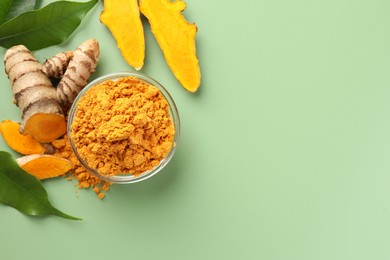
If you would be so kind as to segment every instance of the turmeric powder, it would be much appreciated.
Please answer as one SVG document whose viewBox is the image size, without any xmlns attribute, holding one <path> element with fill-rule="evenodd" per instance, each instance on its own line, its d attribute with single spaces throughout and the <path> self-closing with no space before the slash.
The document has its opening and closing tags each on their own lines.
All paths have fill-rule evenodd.
<svg viewBox="0 0 390 260">
<path fill-rule="evenodd" d="M 71 126 L 71 136 L 79 154 L 89 166 L 96 169 L 100 174 L 109 176 L 126 174 L 139 175 L 157 166 L 160 162 L 170 151 L 174 144 L 175 128 L 169 113 L 169 104 L 161 92 L 154 86 L 142 81 L 136 77 L 131 76 L 121 78 L 115 81 L 109 80 L 92 87 L 79 100 L 74 120 Z"/>
<path fill-rule="evenodd" d="M 69 180 L 76 179 L 78 182 L 77 189 L 85 189 L 92 188 L 101 200 L 104 196 L 104 192 L 108 191 L 110 184 L 91 174 L 83 167 L 76 157 L 71 149 L 71 148 L 67 134 L 62 139 L 58 139 L 52 142 L 52 144 L 56 149 L 55 155 L 69 160 L 71 163 L 71 168 L 68 172 L 70 176 Z"/>
</svg>

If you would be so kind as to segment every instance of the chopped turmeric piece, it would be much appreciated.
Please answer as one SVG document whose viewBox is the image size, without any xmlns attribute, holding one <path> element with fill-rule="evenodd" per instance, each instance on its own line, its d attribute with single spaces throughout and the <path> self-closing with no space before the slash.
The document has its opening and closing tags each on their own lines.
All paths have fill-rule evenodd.
<svg viewBox="0 0 390 260">
<path fill-rule="evenodd" d="M 99 192 L 98 197 L 100 200 L 104 198 L 105 196 L 105 194 L 104 193 L 100 193 Z"/>
<path fill-rule="evenodd" d="M 66 142 L 65 139 L 56 139 L 58 140 L 54 140 L 51 144 L 56 148 L 64 148 L 66 146 Z"/>
<path fill-rule="evenodd" d="M 70 161 L 56 156 L 50 155 L 45 155 L 35 154 L 33 155 L 29 155 L 21 157 L 16 160 L 20 167 L 30 174 L 35 176 L 40 179 L 44 179 L 56 177 L 63 175 L 71 169 L 71 165 Z"/>
<path fill-rule="evenodd" d="M 145 51 L 145 44 L 144 33 L 138 5 L 138 0 L 104 0 L 104 9 L 100 16 L 100 21 L 108 27 L 116 41 L 119 48 L 126 62 L 137 70 L 141 69 L 144 63 Z"/>
<path fill-rule="evenodd" d="M 23 133 L 27 134 L 31 134 L 36 139 L 42 142 L 49 142 L 55 139 L 64 134 L 66 130 L 66 123 L 63 116 L 59 114 L 52 114 L 44 112 L 45 113 L 36 113 L 30 116 L 23 129 Z M 46 106 L 43 101 L 39 106 Z"/>
<path fill-rule="evenodd" d="M 41 154 L 45 152 L 45 148 L 36 140 L 30 135 L 22 135 L 19 130 L 20 128 L 20 124 L 16 122 L 8 120 L 3 120 L 0 124 L 0 131 L 5 141 L 8 145 L 11 148 L 15 151 L 20 153 L 24 155 L 35 154 Z"/>
<path fill-rule="evenodd" d="M 197 30 L 196 25 L 187 22 L 181 13 L 185 9 L 186 5 L 182 0 L 178 0 L 173 2 L 169 0 L 140 0 L 140 10 L 148 19 L 151 26 L 151 29 L 158 42 L 164 54 L 166 61 L 174 75 L 184 88 L 191 92 L 195 92 L 198 88 L 200 84 L 200 70 L 197 56 L 196 55 L 195 37 Z"/>
</svg>

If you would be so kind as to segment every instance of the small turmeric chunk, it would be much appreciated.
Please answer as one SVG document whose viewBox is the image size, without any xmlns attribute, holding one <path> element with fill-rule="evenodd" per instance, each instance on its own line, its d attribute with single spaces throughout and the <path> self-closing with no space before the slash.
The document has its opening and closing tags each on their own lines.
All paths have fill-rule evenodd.
<svg viewBox="0 0 390 260">
<path fill-rule="evenodd" d="M 72 165 L 70 161 L 66 159 L 59 157 L 51 155 L 47 155 L 33 154 L 34 155 L 29 155 L 16 159 L 16 160 L 20 167 L 30 174 L 40 179 L 44 179 L 56 177 L 61 176 L 68 172 L 71 169 Z"/>
<path fill-rule="evenodd" d="M 52 143 L 52 145 L 56 148 L 64 148 L 66 146 L 66 142 L 65 139 L 57 139 L 58 140 L 54 140 Z"/>
<path fill-rule="evenodd" d="M 104 9 L 100 16 L 100 21 L 108 27 L 116 41 L 119 48 L 126 62 L 137 70 L 141 69 L 144 63 L 145 51 L 145 44 L 144 33 L 138 5 L 138 0 L 104 0 Z"/>
<path fill-rule="evenodd" d="M 93 190 L 96 194 L 99 194 L 100 192 L 100 188 L 98 187 L 94 187 Z"/>
<path fill-rule="evenodd" d="M 196 55 L 195 37 L 197 30 L 196 25 L 187 22 L 181 13 L 185 9 L 186 5 L 182 0 L 178 0 L 173 2 L 169 0 L 140 0 L 140 10 L 148 19 L 153 33 L 157 40 L 159 45 L 162 50 L 165 57 L 166 61 L 174 75 L 184 88 L 191 92 L 195 92 L 198 88 L 200 84 L 200 71 L 198 59 Z"/>
<path fill-rule="evenodd" d="M 8 120 L 3 120 L 0 124 L 0 131 L 5 141 L 8 145 L 11 148 L 15 151 L 24 155 L 35 154 L 41 154 L 45 152 L 45 148 L 36 140 L 30 135 L 22 135 L 19 130 L 20 128 L 20 124 L 16 122 Z"/>
<path fill-rule="evenodd" d="M 98 193 L 98 197 L 101 201 L 105 196 L 105 194 L 103 193 Z"/>
</svg>

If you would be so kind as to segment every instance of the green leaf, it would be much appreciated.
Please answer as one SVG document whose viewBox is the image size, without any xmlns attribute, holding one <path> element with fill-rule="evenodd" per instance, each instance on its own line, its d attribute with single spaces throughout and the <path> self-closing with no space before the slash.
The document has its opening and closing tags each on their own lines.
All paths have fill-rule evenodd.
<svg viewBox="0 0 390 260">
<path fill-rule="evenodd" d="M 34 0 L 12 0 L 13 3 L 7 15 L 5 20 L 9 20 L 21 14 L 22 13 L 33 10 L 36 4 L 36 1 Z M 10 0 L 5 0 L 8 1 Z M 4 0 L 0 0 L 2 1 Z"/>
<path fill-rule="evenodd" d="M 0 3 L 0 24 L 1 24 L 5 21 L 8 14 L 11 8 L 13 1 L 14 0 L 1 0 Z"/>
<path fill-rule="evenodd" d="M 24 214 L 38 216 L 51 215 L 74 220 L 80 220 L 80 219 L 66 214 L 53 207 L 48 200 L 48 195 L 41 183 L 37 178 L 29 174 L 19 167 L 16 162 L 9 153 L 0 150 L 0 202 L 15 208 Z"/>
<path fill-rule="evenodd" d="M 9 48 L 15 45 L 22 44 L 31 50 L 36 50 L 60 43 L 67 39 L 71 34 L 79 25 L 84 17 L 88 12 L 99 0 L 91 0 L 86 2 L 56 1 L 40 9 L 25 12 L 10 20 L 4 23 L 0 27 L 0 46 L 7 48 Z"/>
<path fill-rule="evenodd" d="M 37 3 L 36 0 L 1 0 L 0 3 L 0 24 L 24 12 L 29 11 L 34 9 Z"/>
</svg>

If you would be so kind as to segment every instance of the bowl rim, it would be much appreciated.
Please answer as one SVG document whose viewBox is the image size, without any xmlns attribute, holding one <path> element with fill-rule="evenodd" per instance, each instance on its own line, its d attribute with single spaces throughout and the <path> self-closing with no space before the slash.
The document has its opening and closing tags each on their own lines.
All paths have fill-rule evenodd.
<svg viewBox="0 0 390 260">
<path fill-rule="evenodd" d="M 68 114 L 67 127 L 67 133 L 69 142 L 72 150 L 79 162 L 93 175 L 107 182 L 118 184 L 127 184 L 139 182 L 150 178 L 162 170 L 170 161 L 175 153 L 177 145 L 179 140 L 181 127 L 179 113 L 176 105 L 172 97 L 166 88 L 159 82 L 153 78 L 141 73 L 122 71 L 107 74 L 99 77 L 88 83 L 78 94 L 73 102 Z M 156 167 L 139 175 L 133 175 L 130 173 L 119 175 L 110 176 L 101 174 L 95 169 L 90 167 L 79 154 L 71 135 L 72 133 L 72 124 L 77 111 L 77 105 L 80 98 L 91 88 L 96 85 L 109 80 L 116 80 L 123 77 L 132 77 L 130 76 L 136 77 L 141 80 L 158 88 L 159 90 L 167 101 L 169 105 L 169 114 L 174 125 L 175 131 L 172 147 L 170 151 L 160 162 Z"/>
</svg>

